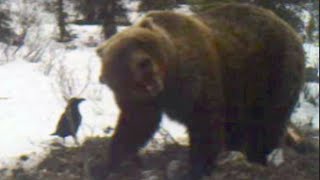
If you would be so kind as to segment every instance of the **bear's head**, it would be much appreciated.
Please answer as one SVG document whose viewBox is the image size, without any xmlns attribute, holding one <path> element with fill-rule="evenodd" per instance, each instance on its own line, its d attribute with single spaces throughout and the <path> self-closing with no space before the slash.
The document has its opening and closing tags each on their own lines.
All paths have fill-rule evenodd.
<svg viewBox="0 0 320 180">
<path fill-rule="evenodd" d="M 100 78 L 100 82 L 108 85 L 113 91 L 117 97 L 128 100 L 135 100 L 139 101 L 152 99 L 160 94 L 164 87 L 164 80 L 166 73 L 166 65 L 172 54 L 172 46 L 170 40 L 152 24 L 154 22 L 146 22 L 142 25 L 137 25 L 129 28 L 115 35 L 105 42 L 97 49 L 97 53 L 100 57 L 102 62 L 102 66 Z"/>
</svg>

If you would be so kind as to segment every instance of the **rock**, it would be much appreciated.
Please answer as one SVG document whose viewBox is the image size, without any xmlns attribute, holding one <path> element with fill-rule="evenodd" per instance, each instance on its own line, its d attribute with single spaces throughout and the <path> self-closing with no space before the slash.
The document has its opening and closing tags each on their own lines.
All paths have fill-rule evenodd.
<svg viewBox="0 0 320 180">
<path fill-rule="evenodd" d="M 188 166 L 182 162 L 178 160 L 172 160 L 168 165 L 166 171 L 166 176 L 168 180 L 172 180 L 183 179 L 181 178 L 187 174 L 187 169 L 189 169 L 185 166 Z"/>
<path fill-rule="evenodd" d="M 278 148 L 274 150 L 268 155 L 267 160 L 268 158 L 268 163 L 272 164 L 277 167 L 281 165 L 284 161 L 283 150 L 280 148 Z"/>
<path fill-rule="evenodd" d="M 143 171 L 142 174 L 143 179 L 141 180 L 162 180 L 159 176 L 159 172 L 156 170 L 145 170 L 147 171 Z"/>
</svg>

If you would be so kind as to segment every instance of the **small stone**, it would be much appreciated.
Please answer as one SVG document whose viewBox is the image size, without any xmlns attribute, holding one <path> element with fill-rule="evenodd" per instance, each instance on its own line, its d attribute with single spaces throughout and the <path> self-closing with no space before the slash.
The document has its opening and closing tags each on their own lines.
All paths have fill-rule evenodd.
<svg viewBox="0 0 320 180">
<path fill-rule="evenodd" d="M 268 155 L 267 160 L 268 158 L 268 163 L 270 163 L 277 167 L 281 165 L 284 161 L 283 150 L 280 148 L 278 148 L 274 150 Z"/>
<path fill-rule="evenodd" d="M 187 173 L 187 169 L 186 165 L 184 165 L 181 161 L 177 160 L 174 160 L 169 163 L 166 171 L 166 175 L 169 180 L 172 180 L 181 179 L 181 177 Z"/>
</svg>

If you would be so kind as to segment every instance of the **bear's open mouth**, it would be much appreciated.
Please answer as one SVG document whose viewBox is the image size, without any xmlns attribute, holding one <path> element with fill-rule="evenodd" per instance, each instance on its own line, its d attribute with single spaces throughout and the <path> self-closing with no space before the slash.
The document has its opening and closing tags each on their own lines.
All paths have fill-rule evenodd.
<svg viewBox="0 0 320 180">
<path fill-rule="evenodd" d="M 157 81 L 153 81 L 151 82 L 143 82 L 137 83 L 137 89 L 142 92 L 145 93 L 146 93 L 151 96 L 156 96 L 162 91 L 163 87 L 161 83 Z"/>
</svg>

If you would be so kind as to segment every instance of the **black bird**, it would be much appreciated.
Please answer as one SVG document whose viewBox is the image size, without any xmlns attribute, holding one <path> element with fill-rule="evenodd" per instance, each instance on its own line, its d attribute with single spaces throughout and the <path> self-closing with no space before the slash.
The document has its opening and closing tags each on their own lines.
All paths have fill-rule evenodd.
<svg viewBox="0 0 320 180">
<path fill-rule="evenodd" d="M 68 102 L 68 103 L 64 112 L 61 116 L 56 128 L 56 131 L 50 135 L 56 135 L 63 138 L 64 142 L 65 141 L 65 137 L 70 136 L 72 136 L 73 137 L 76 144 L 80 144 L 79 143 L 77 139 L 76 134 L 81 123 L 81 119 L 82 119 L 78 106 L 81 102 L 85 100 L 86 99 L 80 98 L 71 98 Z"/>
</svg>

